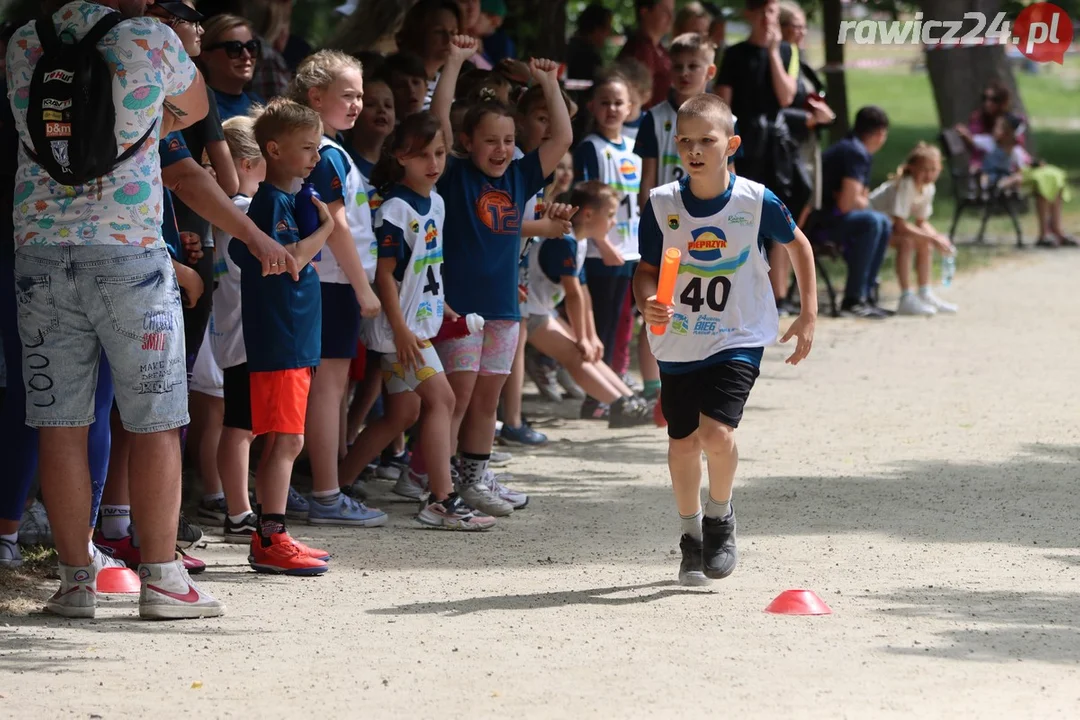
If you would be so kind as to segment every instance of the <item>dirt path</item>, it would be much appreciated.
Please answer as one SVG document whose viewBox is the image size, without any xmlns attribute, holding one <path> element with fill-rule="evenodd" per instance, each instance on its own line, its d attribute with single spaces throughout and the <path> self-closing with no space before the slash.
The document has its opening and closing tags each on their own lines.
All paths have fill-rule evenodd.
<svg viewBox="0 0 1080 720">
<path fill-rule="evenodd" d="M 1080 255 L 1059 252 L 959 278 L 953 295 L 964 307 L 959 318 L 898 319 L 882 324 L 822 320 L 815 355 L 796 370 L 783 365 L 781 350 L 770 351 L 740 434 L 742 465 L 736 491 L 742 561 L 736 574 L 705 592 L 676 586 L 678 524 L 666 479 L 664 435 L 655 429 L 612 433 L 581 421 L 557 422 L 545 430 L 557 441 L 512 465 L 534 503 L 483 538 L 413 530 L 410 505 L 392 504 L 386 483 L 377 492 L 394 517 L 390 528 L 369 531 L 295 529 L 335 552 L 332 572 L 319 580 L 293 580 L 252 575 L 241 551 L 215 543 L 199 554 L 212 564 L 202 582 L 230 605 L 226 619 L 172 624 L 139 623 L 129 600 L 110 600 L 94 622 L 68 622 L 40 615 L 0 619 L 0 717 L 410 717 L 690 717 L 789 718 L 1074 717 L 1080 702 L 1080 563 L 1077 497 L 1080 317 L 1072 298 Z M 789 587 L 812 587 L 834 608 L 829 618 L 778 617 L 761 611 L 778 592 Z"/>
</svg>

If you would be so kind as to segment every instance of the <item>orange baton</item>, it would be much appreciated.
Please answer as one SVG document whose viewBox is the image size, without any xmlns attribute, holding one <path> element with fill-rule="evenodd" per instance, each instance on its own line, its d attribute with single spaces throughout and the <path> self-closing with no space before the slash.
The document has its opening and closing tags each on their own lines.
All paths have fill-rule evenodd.
<svg viewBox="0 0 1080 720">
<path fill-rule="evenodd" d="M 657 295 L 657 302 L 670 306 L 673 302 L 673 296 L 681 259 L 681 251 L 676 248 L 670 248 L 665 251 L 659 275 Z M 650 331 L 654 334 L 661 335 L 665 333 L 666 325 L 650 325 Z"/>
</svg>

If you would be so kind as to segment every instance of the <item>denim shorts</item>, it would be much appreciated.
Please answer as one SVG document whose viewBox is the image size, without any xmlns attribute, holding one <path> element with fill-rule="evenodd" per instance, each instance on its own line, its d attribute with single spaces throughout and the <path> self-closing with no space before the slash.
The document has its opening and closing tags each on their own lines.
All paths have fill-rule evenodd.
<svg viewBox="0 0 1080 720">
<path fill-rule="evenodd" d="M 15 261 L 15 284 L 26 391 L 27 424 L 34 427 L 81 427 L 94 422 L 94 400 L 99 357 L 102 348 L 111 366 L 116 401 L 125 429 L 135 433 L 160 432 L 180 427 L 189 423 L 183 315 L 179 290 L 168 250 L 111 245 L 107 246 L 26 246 L 18 249 Z"/>
</svg>

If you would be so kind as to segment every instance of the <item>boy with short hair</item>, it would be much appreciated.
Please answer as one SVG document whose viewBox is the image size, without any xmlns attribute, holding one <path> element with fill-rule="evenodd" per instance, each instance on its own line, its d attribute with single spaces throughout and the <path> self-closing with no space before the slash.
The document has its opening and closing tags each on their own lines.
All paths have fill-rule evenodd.
<svg viewBox="0 0 1080 720">
<path fill-rule="evenodd" d="M 313 368 L 318 365 L 321 353 L 321 324 L 322 308 L 320 280 L 311 260 L 324 245 L 335 224 L 324 203 L 315 200 L 321 223 L 317 231 L 305 238 L 299 238 L 294 194 L 318 162 L 323 123 L 315 110 L 288 100 L 274 99 L 254 123 L 254 135 L 266 161 L 266 177 L 252 199 L 247 214 L 264 232 L 287 248 L 301 268 L 298 280 L 286 275 L 264 276 L 258 263 L 242 243 L 230 243 L 229 253 L 241 270 L 241 308 L 250 384 L 253 435 L 268 435 L 256 477 L 260 531 L 252 534 L 249 562 L 255 571 L 293 575 L 314 575 L 326 572 L 327 552 L 311 549 L 291 538 L 285 528 L 285 514 L 293 463 L 303 447 L 307 405 Z"/>
<path fill-rule="evenodd" d="M 736 526 L 731 494 L 738 458 L 734 437 L 746 401 L 758 374 L 764 347 L 774 343 L 778 334 L 778 315 L 761 246 L 766 238 L 783 244 L 790 254 L 800 288 L 802 311 L 780 342 L 797 337 L 797 348 L 786 362 L 796 364 L 806 357 L 812 345 L 817 311 L 816 282 L 812 250 L 805 236 L 795 225 L 786 207 L 764 186 L 728 172 L 728 159 L 739 147 L 730 108 L 715 95 L 698 95 L 680 106 L 677 118 L 678 151 L 686 177 L 654 189 L 642 215 L 640 237 L 642 258 L 634 278 L 635 298 L 647 324 L 665 326 L 665 333 L 648 337 L 661 371 L 661 407 L 668 424 L 669 444 L 668 463 L 682 526 L 680 583 L 699 586 L 731 574 L 737 565 Z M 658 279 L 664 253 L 674 247 L 682 253 L 671 306 L 657 300 Z M 707 455 L 710 497 L 702 518 L 700 495 L 702 451 Z"/>
<path fill-rule="evenodd" d="M 653 88 L 653 77 L 648 68 L 640 61 L 632 57 L 623 57 L 615 63 L 614 70 L 627 80 L 630 91 L 631 108 L 628 117 L 623 126 L 623 136 L 628 139 L 632 152 L 646 113 L 644 107 L 651 97 Z"/>
<path fill-rule="evenodd" d="M 387 79 L 394 97 L 396 119 L 399 124 L 408 115 L 425 110 L 430 102 L 428 96 L 428 80 L 423 61 L 415 55 L 407 52 L 400 52 L 386 58 L 381 73 Z"/>
<path fill-rule="evenodd" d="M 887 250 L 892 232 L 892 221 L 888 216 L 872 208 L 870 202 L 872 155 L 879 151 L 887 139 L 889 123 L 886 113 L 877 106 L 865 106 L 857 112 L 851 133 L 822 153 L 822 222 L 835 238 L 844 240 L 844 255 L 848 270 L 841 311 L 860 318 L 881 319 L 892 313 L 877 307 L 877 278 Z"/>
</svg>

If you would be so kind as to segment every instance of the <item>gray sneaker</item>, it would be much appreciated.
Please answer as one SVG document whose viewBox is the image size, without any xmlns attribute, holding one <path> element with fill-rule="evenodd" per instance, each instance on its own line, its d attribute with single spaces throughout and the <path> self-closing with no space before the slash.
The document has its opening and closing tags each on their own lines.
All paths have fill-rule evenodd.
<svg viewBox="0 0 1080 720">
<path fill-rule="evenodd" d="M 47 514 L 44 505 L 36 499 L 24 512 L 19 529 L 19 542 L 24 546 L 40 545 L 50 547 L 54 544 L 53 537 Z"/>
<path fill-rule="evenodd" d="M 557 381 L 571 398 L 578 400 L 584 400 L 586 396 L 585 392 L 577 383 L 571 375 L 568 370 L 560 366 L 556 374 Z"/>
<path fill-rule="evenodd" d="M 23 564 L 23 560 L 20 549 L 17 543 L 0 538 L 0 568 L 14 569 L 19 567 Z"/>
<path fill-rule="evenodd" d="M 513 457 L 512 453 L 495 450 L 493 449 L 490 456 L 489 463 L 489 467 L 499 467 L 507 465 L 512 461 Z"/>
<path fill-rule="evenodd" d="M 510 516 L 513 512 L 513 507 L 510 503 L 503 499 L 489 486 L 483 481 L 479 481 L 468 484 L 463 484 L 458 487 L 458 493 L 462 500 L 470 507 L 488 515 L 499 517 Z"/>
<path fill-rule="evenodd" d="M 96 605 L 96 581 L 97 569 L 93 564 L 86 566 L 70 566 L 59 563 L 60 587 L 46 603 L 46 611 L 67 618 L 94 618 Z"/>
<path fill-rule="evenodd" d="M 485 473 L 484 477 L 481 481 L 497 496 L 511 505 L 514 510 L 522 509 L 527 506 L 529 502 L 529 498 L 526 493 L 512 489 L 501 484 L 500 480 L 511 481 L 513 476 L 507 473 L 497 475 L 489 469 Z"/>
</svg>

